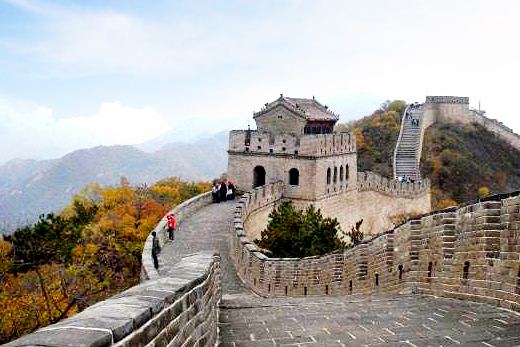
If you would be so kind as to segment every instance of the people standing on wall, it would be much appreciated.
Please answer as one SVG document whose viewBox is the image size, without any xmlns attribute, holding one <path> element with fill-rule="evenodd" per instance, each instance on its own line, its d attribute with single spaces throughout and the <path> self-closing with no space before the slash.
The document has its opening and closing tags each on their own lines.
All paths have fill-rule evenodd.
<svg viewBox="0 0 520 347">
<path fill-rule="evenodd" d="M 234 185 L 232 181 L 228 179 L 227 184 L 227 190 L 228 188 L 227 195 L 227 200 L 234 200 L 235 198 L 235 189 Z"/>
<path fill-rule="evenodd" d="M 227 198 L 227 186 L 224 180 L 223 180 L 220 185 L 219 194 L 219 201 L 225 202 Z"/>
<path fill-rule="evenodd" d="M 171 214 L 167 215 L 167 227 L 169 238 L 169 240 L 174 240 L 174 232 L 176 228 L 176 224 L 177 224 L 176 218 L 174 214 Z"/>
<path fill-rule="evenodd" d="M 155 230 L 152 233 L 153 238 L 152 243 L 152 256 L 154 263 L 155 270 L 159 268 L 158 255 L 160 253 L 161 249 Z"/>
<path fill-rule="evenodd" d="M 218 199 L 219 191 L 219 187 L 217 182 L 214 182 L 212 189 L 212 202 L 215 203 L 219 202 L 219 197 Z"/>
</svg>

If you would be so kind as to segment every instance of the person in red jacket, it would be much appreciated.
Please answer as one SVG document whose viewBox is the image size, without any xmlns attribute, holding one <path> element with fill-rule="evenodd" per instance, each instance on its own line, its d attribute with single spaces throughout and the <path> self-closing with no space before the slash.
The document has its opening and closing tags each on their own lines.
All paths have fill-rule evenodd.
<svg viewBox="0 0 520 347">
<path fill-rule="evenodd" d="M 167 217 L 167 227 L 169 238 L 170 240 L 174 240 L 174 231 L 176 228 L 176 222 L 177 224 L 176 218 L 173 214 L 169 214 Z"/>
</svg>

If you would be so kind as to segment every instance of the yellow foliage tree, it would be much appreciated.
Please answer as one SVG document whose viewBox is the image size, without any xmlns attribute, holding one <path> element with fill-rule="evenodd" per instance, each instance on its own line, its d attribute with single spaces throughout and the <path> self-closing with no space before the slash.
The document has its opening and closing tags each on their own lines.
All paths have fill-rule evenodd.
<svg viewBox="0 0 520 347">
<path fill-rule="evenodd" d="M 483 198 L 489 195 L 490 193 L 489 187 L 483 186 L 479 188 L 478 191 L 479 198 Z"/>
<path fill-rule="evenodd" d="M 7 241 L 0 241 L 0 311 L 0 344 L 75 313 L 96 302 L 138 283 L 141 266 L 141 255 L 145 239 L 166 212 L 183 201 L 196 195 L 210 190 L 211 186 L 210 182 L 186 183 L 175 177 L 163 180 L 150 187 L 143 185 L 132 187 L 128 181 L 119 186 L 103 188 L 96 184 L 87 185 L 62 212 L 60 216 L 65 235 L 80 235 L 68 252 L 63 263 L 49 262 L 15 273 L 11 262 L 12 244 Z M 42 224 L 43 229 L 51 226 Z"/>
</svg>

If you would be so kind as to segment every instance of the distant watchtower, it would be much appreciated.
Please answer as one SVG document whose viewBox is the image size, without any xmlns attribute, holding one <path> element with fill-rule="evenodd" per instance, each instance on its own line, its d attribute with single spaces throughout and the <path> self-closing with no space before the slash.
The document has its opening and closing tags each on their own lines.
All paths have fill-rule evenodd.
<svg viewBox="0 0 520 347">
<path fill-rule="evenodd" d="M 282 95 L 272 103 L 266 103 L 262 109 L 254 114 L 257 130 L 234 130 L 230 132 L 229 147 L 228 177 L 232 179 L 238 189 L 246 191 L 273 181 L 282 180 L 286 186 L 287 197 L 304 200 L 317 200 L 338 193 L 356 188 L 357 176 L 356 148 L 354 136 L 350 133 L 334 133 L 334 126 L 340 117 L 314 99 L 289 98 Z"/>
</svg>

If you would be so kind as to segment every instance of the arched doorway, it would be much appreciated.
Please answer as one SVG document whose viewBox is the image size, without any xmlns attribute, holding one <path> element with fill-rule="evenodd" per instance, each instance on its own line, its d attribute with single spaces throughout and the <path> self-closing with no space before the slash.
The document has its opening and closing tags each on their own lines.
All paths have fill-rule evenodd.
<svg viewBox="0 0 520 347">
<path fill-rule="evenodd" d="M 254 169 L 253 182 L 253 186 L 254 188 L 265 185 L 265 181 L 266 173 L 264 167 L 260 166 L 256 166 Z"/>
<path fill-rule="evenodd" d="M 298 169 L 294 168 L 293 168 L 289 170 L 289 185 L 295 185 L 295 186 L 299 185 L 299 173 Z"/>
</svg>

